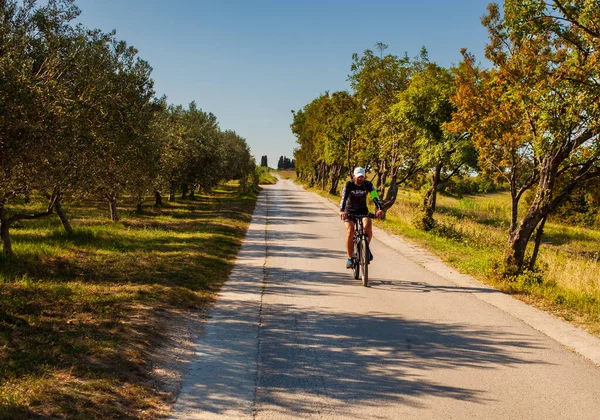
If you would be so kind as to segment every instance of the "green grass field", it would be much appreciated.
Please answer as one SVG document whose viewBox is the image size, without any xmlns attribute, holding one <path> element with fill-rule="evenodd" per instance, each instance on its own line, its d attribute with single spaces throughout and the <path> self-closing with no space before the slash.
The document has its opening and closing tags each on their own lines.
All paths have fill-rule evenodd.
<svg viewBox="0 0 600 420">
<path fill-rule="evenodd" d="M 167 340 L 166 320 L 191 309 L 202 311 L 211 305 L 220 286 L 229 274 L 249 223 L 256 200 L 256 196 L 239 196 L 236 185 L 228 184 L 207 195 L 199 195 L 195 201 L 184 200 L 166 204 L 159 208 L 147 207 L 141 215 L 121 209 L 121 220 L 116 223 L 107 222 L 107 210 L 102 202 L 66 207 L 76 232 L 71 237 L 64 232 L 57 216 L 20 223 L 11 230 L 15 257 L 0 259 L 0 418 L 156 418 L 166 415 L 164 408 L 172 396 L 160 391 L 151 375 L 148 357 L 153 348 Z"/>
</svg>

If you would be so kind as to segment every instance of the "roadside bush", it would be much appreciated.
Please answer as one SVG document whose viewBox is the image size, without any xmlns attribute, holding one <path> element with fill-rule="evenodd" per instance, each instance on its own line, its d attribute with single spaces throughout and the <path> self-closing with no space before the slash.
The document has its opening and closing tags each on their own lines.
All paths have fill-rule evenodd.
<svg viewBox="0 0 600 420">
<path fill-rule="evenodd" d="M 488 178 L 480 176 L 473 177 L 469 176 L 452 177 L 448 182 L 443 185 L 443 189 L 439 190 L 450 194 L 459 196 L 483 193 L 489 193 L 504 190 L 503 186 Z"/>
<path fill-rule="evenodd" d="M 411 221 L 412 225 L 418 229 L 424 231 L 430 231 L 435 228 L 436 224 L 435 218 L 433 219 L 432 215 L 425 212 L 421 209 L 420 211 L 417 211 Z"/>
<path fill-rule="evenodd" d="M 555 219 L 567 224 L 583 227 L 600 227 L 600 214 L 598 210 L 599 201 L 593 188 L 589 189 L 580 188 L 572 193 L 562 205 L 561 204 L 551 218 Z"/>
<path fill-rule="evenodd" d="M 433 227 L 430 232 L 437 236 L 449 239 L 456 241 L 462 241 L 464 236 L 460 230 L 460 222 L 454 218 L 450 220 L 446 220 L 442 222 L 435 223 L 434 227 Z"/>
<path fill-rule="evenodd" d="M 257 167 L 256 169 L 258 173 L 258 180 L 257 184 L 266 185 L 271 185 L 277 183 L 277 178 L 272 175 L 271 176 L 270 169 L 266 167 Z"/>
</svg>

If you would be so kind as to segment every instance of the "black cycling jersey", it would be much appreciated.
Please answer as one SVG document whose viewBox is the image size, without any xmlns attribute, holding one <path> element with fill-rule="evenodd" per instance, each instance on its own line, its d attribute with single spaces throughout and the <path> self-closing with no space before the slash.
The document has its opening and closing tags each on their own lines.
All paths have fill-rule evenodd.
<svg viewBox="0 0 600 420">
<path fill-rule="evenodd" d="M 371 182 L 365 180 L 359 187 L 353 180 L 346 182 L 343 191 L 340 206 L 340 211 L 344 211 L 348 213 L 363 214 L 368 213 L 367 200 L 367 195 L 371 195 L 375 204 L 378 209 L 382 209 L 382 204 L 376 190 Z"/>
</svg>

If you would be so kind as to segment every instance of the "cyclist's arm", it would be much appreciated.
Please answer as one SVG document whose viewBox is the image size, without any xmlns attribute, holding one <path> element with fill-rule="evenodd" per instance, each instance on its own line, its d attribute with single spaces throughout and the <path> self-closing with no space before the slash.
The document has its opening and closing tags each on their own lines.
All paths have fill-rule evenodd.
<svg viewBox="0 0 600 420">
<path fill-rule="evenodd" d="M 340 204 L 340 212 L 345 212 L 346 204 L 348 196 L 348 184 L 347 182 L 344 186 L 342 194 L 342 196 Z"/>
<path fill-rule="evenodd" d="M 376 206 L 378 210 L 383 210 L 383 205 L 376 190 L 372 184 L 371 185 L 371 189 L 370 194 L 372 199 Z"/>
</svg>

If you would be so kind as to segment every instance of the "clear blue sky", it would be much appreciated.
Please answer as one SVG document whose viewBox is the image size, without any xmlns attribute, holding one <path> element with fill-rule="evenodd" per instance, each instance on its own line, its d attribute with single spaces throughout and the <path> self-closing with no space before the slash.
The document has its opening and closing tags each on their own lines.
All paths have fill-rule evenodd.
<svg viewBox="0 0 600 420">
<path fill-rule="evenodd" d="M 79 21 L 89 28 L 99 28 L 105 31 L 116 29 L 118 38 L 138 48 L 140 57 L 151 63 L 157 96 L 166 95 L 170 103 L 186 105 L 195 100 L 200 108 L 216 115 L 222 129 L 232 129 L 247 140 L 257 160 L 267 154 L 270 167 L 276 166 L 279 156 L 284 155 L 292 158 L 295 139 L 289 128 L 292 119 L 291 110 L 298 110 L 325 91 L 349 90 L 348 78 L 352 53 L 374 48 L 375 43 L 382 42 L 389 46 L 387 54 L 416 56 L 423 45 L 428 49 L 430 59 L 446 67 L 461 61 L 460 49 L 465 47 L 481 61 L 488 34 L 480 22 L 489 0 L 210 0 L 76 0 L 82 12 Z"/>
</svg>

